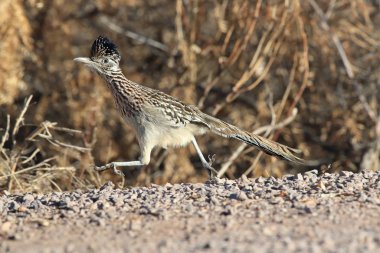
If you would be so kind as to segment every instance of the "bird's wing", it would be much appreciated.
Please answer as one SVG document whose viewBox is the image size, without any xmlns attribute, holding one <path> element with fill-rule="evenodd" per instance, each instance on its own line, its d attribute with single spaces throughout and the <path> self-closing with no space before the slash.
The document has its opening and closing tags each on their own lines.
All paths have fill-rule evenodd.
<svg viewBox="0 0 380 253">
<path fill-rule="evenodd" d="M 169 126 L 174 128 L 183 127 L 190 123 L 197 124 L 204 124 L 202 120 L 199 116 L 199 109 L 194 106 L 188 105 L 173 97 L 162 92 L 155 90 L 151 89 L 148 93 L 148 103 L 144 104 L 143 108 L 146 112 L 146 115 L 154 115 L 151 120 L 164 125 Z"/>
</svg>

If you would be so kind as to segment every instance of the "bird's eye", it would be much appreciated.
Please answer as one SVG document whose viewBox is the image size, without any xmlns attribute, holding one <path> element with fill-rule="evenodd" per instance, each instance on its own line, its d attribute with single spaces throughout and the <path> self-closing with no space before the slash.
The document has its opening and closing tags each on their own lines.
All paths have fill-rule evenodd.
<svg viewBox="0 0 380 253">
<path fill-rule="evenodd" d="M 101 61 L 105 64 L 109 63 L 109 60 L 107 59 L 103 59 L 103 61 Z"/>
</svg>

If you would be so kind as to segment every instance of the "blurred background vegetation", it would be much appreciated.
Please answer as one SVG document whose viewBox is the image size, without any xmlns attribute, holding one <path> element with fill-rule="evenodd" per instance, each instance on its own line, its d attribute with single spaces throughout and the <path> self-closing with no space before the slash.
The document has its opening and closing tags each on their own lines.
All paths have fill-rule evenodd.
<svg viewBox="0 0 380 253">
<path fill-rule="evenodd" d="M 136 159 L 140 154 L 135 136 L 116 111 L 111 95 L 101 79 L 71 59 L 80 56 L 88 56 L 93 40 L 100 35 L 109 37 L 118 45 L 122 55 L 122 67 L 125 74 L 131 80 L 168 93 L 188 103 L 197 105 L 204 111 L 247 130 L 259 132 L 267 137 L 303 151 L 303 156 L 316 166 L 330 172 L 342 170 L 377 170 L 379 166 L 380 142 L 379 98 L 380 74 L 380 1 L 350 0 L 233 0 L 72 0 L 1 0 L 0 8 L 0 189 L 11 191 L 37 191 L 66 190 L 96 186 L 109 179 L 120 180 L 107 172 L 99 174 L 92 170 L 93 163 L 100 165 L 110 161 Z M 216 154 L 213 166 L 229 178 L 236 178 L 244 174 L 249 177 L 264 176 L 279 176 L 304 170 L 285 163 L 235 141 L 208 135 L 198 139 L 205 155 Z M 124 169 L 127 185 L 144 185 L 153 183 L 205 181 L 208 177 L 192 147 L 171 150 L 154 150 L 151 164 L 143 168 Z"/>
</svg>

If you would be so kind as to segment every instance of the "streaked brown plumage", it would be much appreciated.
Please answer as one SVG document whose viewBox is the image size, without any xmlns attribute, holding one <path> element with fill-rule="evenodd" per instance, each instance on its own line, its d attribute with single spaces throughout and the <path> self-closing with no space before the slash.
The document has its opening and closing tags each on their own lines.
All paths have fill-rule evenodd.
<svg viewBox="0 0 380 253">
<path fill-rule="evenodd" d="M 162 92 L 140 85 L 129 80 L 124 76 L 119 66 L 120 56 L 116 46 L 108 39 L 100 36 L 94 42 L 91 49 L 91 58 L 77 58 L 74 60 L 84 63 L 104 78 L 108 87 L 112 93 L 117 107 L 125 119 L 132 127 L 136 132 L 141 151 L 141 156 L 138 161 L 124 162 L 114 162 L 98 168 L 100 170 L 107 169 L 113 167 L 117 172 L 116 167 L 121 166 L 139 166 L 149 164 L 151 150 L 156 146 L 164 147 L 175 146 L 183 146 L 192 141 L 202 162 L 203 166 L 211 172 L 216 172 L 207 162 L 203 156 L 196 142 L 194 136 L 200 135 L 211 132 L 224 137 L 237 139 L 251 145 L 255 146 L 259 149 L 269 154 L 290 162 L 298 164 L 303 164 L 304 160 L 294 155 L 295 150 L 286 146 L 240 129 L 239 128 L 202 112 L 196 107 L 191 105 L 187 105 L 177 99 Z"/>
</svg>

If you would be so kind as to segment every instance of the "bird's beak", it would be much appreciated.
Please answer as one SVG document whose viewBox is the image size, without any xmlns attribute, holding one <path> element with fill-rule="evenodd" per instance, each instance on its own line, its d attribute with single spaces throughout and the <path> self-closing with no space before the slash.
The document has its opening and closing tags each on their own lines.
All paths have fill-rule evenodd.
<svg viewBox="0 0 380 253">
<path fill-rule="evenodd" d="M 89 68 L 91 70 L 97 70 L 99 69 L 96 62 L 95 62 L 89 58 L 87 57 L 77 57 L 79 58 L 75 58 L 74 61 L 85 64 L 85 66 Z"/>
<path fill-rule="evenodd" d="M 92 62 L 93 64 L 93 62 L 90 58 L 84 57 L 77 57 L 79 58 L 75 58 L 74 61 L 86 64 L 87 65 L 91 65 Z"/>
</svg>

